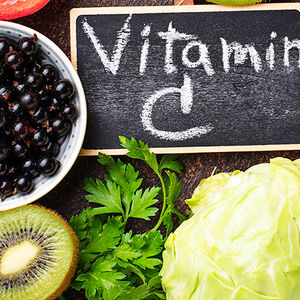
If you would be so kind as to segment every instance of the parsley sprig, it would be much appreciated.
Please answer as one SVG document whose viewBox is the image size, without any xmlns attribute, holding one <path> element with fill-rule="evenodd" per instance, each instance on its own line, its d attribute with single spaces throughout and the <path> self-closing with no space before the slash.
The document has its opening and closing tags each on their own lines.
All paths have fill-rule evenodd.
<svg viewBox="0 0 300 300">
<path fill-rule="evenodd" d="M 148 145 L 141 141 L 120 137 L 121 145 L 128 150 L 127 156 L 144 161 L 157 175 L 161 183 L 161 187 L 154 187 L 143 190 L 141 187 L 142 179 L 130 163 L 126 164 L 119 159 L 115 161 L 112 157 L 99 153 L 97 162 L 106 167 L 107 172 L 103 181 L 89 178 L 85 180 L 85 189 L 88 193 L 86 199 L 90 202 L 100 204 L 94 208 L 89 207 L 76 216 L 71 217 L 70 223 L 78 237 L 80 245 L 80 255 L 77 273 L 72 283 L 72 287 L 78 290 L 84 289 L 86 297 L 91 300 L 102 299 L 106 300 L 123 299 L 129 300 L 148 299 L 165 299 L 165 295 L 162 289 L 159 273 L 162 263 L 162 253 L 164 241 L 164 237 L 159 230 L 161 224 L 165 224 L 167 236 L 173 229 L 173 213 L 177 216 L 181 223 L 186 218 L 178 212 L 174 204 L 180 192 L 181 184 L 174 172 L 178 173 L 183 169 L 177 155 L 164 155 L 159 163 L 155 154 L 150 152 Z M 156 215 L 159 209 L 154 206 L 158 201 L 159 195 L 163 201 L 158 221 L 152 230 L 139 234 L 134 234 L 130 231 L 125 232 L 125 226 L 129 218 L 134 218 L 148 220 Z"/>
<path fill-rule="evenodd" d="M 153 229 L 153 231 L 157 230 L 160 226 L 162 222 L 166 225 L 167 229 L 167 233 L 170 233 L 173 227 L 172 214 L 176 214 L 182 223 L 186 218 L 174 207 L 174 203 L 178 197 L 181 189 L 181 184 L 178 180 L 176 175 L 170 171 L 166 171 L 166 177 L 164 180 L 162 173 L 164 169 L 168 169 L 180 173 L 183 167 L 181 163 L 178 159 L 180 155 L 164 155 L 159 164 L 155 154 L 149 151 L 148 145 L 141 141 L 137 142 L 134 138 L 129 139 L 125 137 L 120 136 L 121 146 L 128 150 L 127 156 L 132 158 L 141 160 L 145 162 L 157 175 L 160 180 L 162 186 L 162 190 L 163 204 L 159 219 L 156 225 Z"/>
</svg>

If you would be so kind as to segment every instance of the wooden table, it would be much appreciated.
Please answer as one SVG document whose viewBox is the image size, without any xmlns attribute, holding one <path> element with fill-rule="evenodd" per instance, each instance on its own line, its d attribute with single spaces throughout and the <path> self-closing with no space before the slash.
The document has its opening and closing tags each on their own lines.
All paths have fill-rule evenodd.
<svg viewBox="0 0 300 300">
<path fill-rule="evenodd" d="M 178 206 L 183 213 L 187 208 L 184 203 L 185 199 L 189 198 L 201 179 L 209 176 L 216 166 L 216 173 L 221 172 L 230 172 L 237 169 L 244 170 L 255 164 L 263 162 L 268 162 L 272 157 L 281 156 L 293 159 L 300 158 L 300 151 L 290 151 L 288 152 L 255 152 L 233 153 L 193 154 L 182 155 L 181 160 L 184 166 L 184 171 L 178 176 L 182 183 L 182 190 L 178 202 Z M 16 20 L 17 22 L 37 30 L 51 39 L 70 57 L 69 30 L 69 10 L 74 7 L 107 6 L 161 5 L 173 5 L 173 0 L 104 0 L 100 1 L 92 0 L 52 0 L 47 6 L 34 15 Z M 84 198 L 83 183 L 85 177 L 98 177 L 102 178 L 104 173 L 104 168 L 98 164 L 95 157 L 79 157 L 70 172 L 60 184 L 52 191 L 37 203 L 55 210 L 68 220 L 73 215 L 78 213 L 89 204 Z M 121 158 L 125 161 L 131 161 L 140 174 L 144 178 L 143 187 L 151 186 L 159 184 L 158 180 L 150 170 L 150 169 L 141 162 L 129 160 L 126 156 Z M 66 293 L 68 299 L 85 299 L 81 294 L 75 294 L 70 290 Z M 206 2 L 201 0 L 196 3 L 202 4 Z M 140 223 L 140 229 L 144 228 L 143 223 Z M 298 1 L 284 1 L 287 2 L 300 2 Z M 271 1 L 274 2 L 285 2 L 283 1 Z"/>
</svg>

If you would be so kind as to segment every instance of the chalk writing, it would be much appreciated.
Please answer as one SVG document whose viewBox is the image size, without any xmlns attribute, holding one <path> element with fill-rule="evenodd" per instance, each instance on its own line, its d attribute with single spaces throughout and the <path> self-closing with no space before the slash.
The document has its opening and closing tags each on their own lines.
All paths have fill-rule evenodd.
<svg viewBox="0 0 300 300">
<path fill-rule="evenodd" d="M 178 71 L 173 59 L 174 45 L 175 41 L 188 41 L 182 52 L 182 62 L 185 67 L 193 69 L 202 65 L 208 76 L 215 74 L 210 58 L 209 50 L 207 45 L 200 41 L 198 36 L 191 34 L 181 33 L 174 27 L 171 21 L 166 32 L 158 32 L 157 35 L 166 42 L 165 47 L 165 60 L 164 69 L 167 74 L 171 74 Z M 108 53 L 96 35 L 93 27 L 89 25 L 86 19 L 83 22 L 82 28 L 91 41 L 101 60 L 105 69 L 115 75 L 116 75 L 119 68 L 121 58 L 124 50 L 130 39 L 131 31 L 131 26 L 130 22 L 132 17 L 130 14 L 125 21 L 121 29 L 118 31 L 116 41 L 110 59 Z M 222 48 L 223 68 L 227 74 L 230 70 L 230 58 L 233 54 L 235 65 L 243 65 L 249 56 L 251 64 L 256 72 L 260 72 L 263 66 L 262 60 L 254 45 L 250 43 L 243 45 L 237 41 L 229 43 L 222 37 L 220 39 Z M 141 49 L 139 71 L 141 75 L 145 73 L 151 42 L 149 37 L 151 32 L 151 25 L 144 25 L 141 35 L 143 42 Z M 289 53 L 292 48 L 297 48 L 299 51 L 299 61 L 298 65 L 300 69 L 300 40 L 297 39 L 289 41 L 288 37 L 284 37 L 284 66 L 290 67 Z M 267 48 L 265 57 L 269 68 L 273 71 L 275 64 L 275 55 L 274 44 L 272 41 L 269 47 Z M 189 58 L 189 50 L 194 47 L 198 47 L 199 57 L 197 61 L 191 61 Z M 273 31 L 270 36 L 272 40 L 277 37 L 277 33 Z"/>
<path fill-rule="evenodd" d="M 212 67 L 211 60 L 210 62 L 209 54 L 207 46 L 200 41 L 191 41 L 193 42 L 189 42 L 183 50 L 182 53 L 182 61 L 184 65 L 190 68 L 195 68 L 201 65 L 203 65 L 204 68 L 207 74 L 207 75 L 211 76 L 215 73 Z M 199 52 L 199 58 L 198 60 L 193 62 L 189 60 L 188 56 L 189 54 L 190 49 L 194 47 L 197 47 Z"/>
<path fill-rule="evenodd" d="M 158 36 L 163 39 L 166 40 L 165 63 L 165 71 L 168 75 L 174 72 L 177 72 L 177 68 L 173 63 L 173 46 L 175 41 L 180 41 L 184 40 L 187 41 L 193 39 L 197 39 L 197 36 L 178 32 L 172 25 L 172 22 L 170 22 L 168 27 L 168 31 L 166 32 L 160 32 L 159 31 Z"/>
<path fill-rule="evenodd" d="M 234 54 L 234 62 L 236 65 L 240 65 L 245 63 L 248 54 L 249 54 L 251 62 L 251 63 L 254 67 L 255 71 L 258 72 L 262 69 L 262 64 L 259 55 L 253 45 L 247 44 L 244 46 L 237 42 L 233 42 L 229 44 L 227 43 L 225 39 L 221 38 L 220 39 L 222 44 L 223 56 L 223 65 L 225 72 L 229 72 L 230 68 L 230 57 L 233 52 Z"/>
<path fill-rule="evenodd" d="M 95 34 L 93 27 L 89 25 L 86 19 L 83 22 L 83 29 L 86 34 L 91 41 L 101 60 L 106 70 L 111 72 L 114 75 L 116 75 L 119 68 L 121 58 L 123 51 L 127 44 L 129 40 L 130 34 L 130 22 L 132 15 L 129 15 L 125 21 L 123 27 L 118 31 L 116 43 L 114 47 L 113 52 L 110 60 L 108 54 L 106 50 L 101 43 Z"/>
<path fill-rule="evenodd" d="M 184 68 L 183 83 L 182 87 L 166 87 L 154 88 L 151 95 L 147 98 L 143 104 L 140 116 L 142 125 L 144 130 L 161 139 L 173 141 L 181 141 L 204 135 L 213 130 L 214 126 L 211 124 L 205 124 L 180 131 L 176 131 L 160 130 L 154 126 L 152 113 L 158 101 L 163 101 L 165 96 L 172 96 L 175 101 L 180 101 L 181 108 L 181 112 L 186 115 L 191 113 L 193 106 L 193 83 L 189 75 L 188 71 L 196 68 L 204 70 L 205 74 L 211 77 L 215 75 L 217 70 L 223 69 L 226 74 L 236 72 L 237 67 L 250 62 L 250 68 L 257 73 L 262 72 L 264 69 L 273 70 L 280 64 L 278 59 L 280 59 L 276 53 L 274 43 L 283 42 L 284 52 L 282 59 L 281 67 L 290 67 L 290 51 L 293 49 L 299 51 L 299 57 L 298 66 L 300 69 L 300 39 L 291 40 L 287 37 L 279 39 L 275 31 L 271 31 L 267 41 L 267 45 L 263 49 L 259 48 L 252 42 L 244 43 L 234 40 L 229 41 L 222 37 L 218 37 L 217 44 L 210 48 L 210 45 L 204 43 L 201 37 L 195 34 L 181 32 L 174 26 L 172 21 L 168 21 L 166 31 L 160 30 L 155 32 L 153 23 L 149 19 L 138 33 L 138 46 L 132 55 L 136 55 L 139 66 L 132 65 L 137 68 L 138 73 L 141 78 L 147 74 L 147 64 L 153 52 L 151 50 L 155 45 L 155 40 L 159 39 L 163 41 L 162 46 L 164 50 L 161 63 L 163 72 L 168 75 L 176 74 L 179 68 Z M 117 75 L 123 55 L 131 39 L 132 31 L 132 15 L 128 15 L 125 20 L 124 23 L 117 32 L 113 47 L 110 55 L 101 40 L 101 36 L 97 36 L 95 30 L 88 22 L 85 17 L 82 22 L 82 29 L 94 47 L 105 70 L 113 75 Z M 210 51 L 220 51 L 222 60 L 211 60 L 213 53 Z M 223 64 L 217 67 L 216 63 Z M 199 123 L 201 123 L 201 117 L 199 117 Z M 177 43 L 181 46 L 176 48 Z M 197 101 L 202 101 L 198 97 Z M 218 50 L 215 49 L 219 46 Z"/>
<path fill-rule="evenodd" d="M 289 51 L 293 48 L 297 48 L 299 51 L 299 59 L 298 63 L 299 69 L 300 67 L 300 40 L 298 39 L 291 41 L 290 42 L 288 37 L 285 37 L 284 40 L 284 65 L 288 67 L 290 66 L 289 53 Z"/>
<path fill-rule="evenodd" d="M 148 38 L 151 31 L 151 27 L 150 25 L 146 25 L 141 33 L 141 36 L 145 39 L 144 43 L 142 47 L 141 54 L 140 62 L 140 66 L 139 70 L 140 74 L 143 74 L 145 71 L 147 63 L 147 58 L 149 50 L 150 42 L 149 38 Z"/>
<path fill-rule="evenodd" d="M 269 48 L 267 48 L 266 53 L 266 60 L 269 64 L 269 68 L 272 70 L 274 69 L 275 61 L 275 55 L 274 44 L 275 43 L 271 42 Z M 273 31 L 270 36 L 272 41 L 274 39 L 277 37 L 277 33 Z"/>
<path fill-rule="evenodd" d="M 194 127 L 184 131 L 174 131 L 176 132 L 159 130 L 154 127 L 152 120 L 152 113 L 155 103 L 161 98 L 166 95 L 171 94 L 180 94 L 181 107 L 182 113 L 186 114 L 190 113 L 193 102 L 193 96 L 191 79 L 185 73 L 183 86 L 180 88 L 170 87 L 172 88 L 166 88 L 156 92 L 149 98 L 145 102 L 141 116 L 141 120 L 143 125 L 144 130 L 149 131 L 153 135 L 160 138 L 173 141 L 184 140 L 192 138 L 196 136 L 200 136 L 205 134 L 214 129 L 212 125 L 208 125 L 198 127 Z"/>
</svg>

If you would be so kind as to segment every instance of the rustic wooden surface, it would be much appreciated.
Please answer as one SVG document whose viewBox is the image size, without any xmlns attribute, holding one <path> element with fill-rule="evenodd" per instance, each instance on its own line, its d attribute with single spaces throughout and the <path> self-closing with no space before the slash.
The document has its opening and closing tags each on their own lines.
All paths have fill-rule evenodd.
<svg viewBox="0 0 300 300">
<path fill-rule="evenodd" d="M 187 208 L 184 204 L 184 200 L 190 197 L 200 180 L 210 175 L 216 166 L 216 172 L 229 172 L 237 169 L 244 170 L 255 164 L 263 162 L 267 162 L 272 158 L 278 156 L 283 156 L 292 159 L 300 158 L 300 151 L 291 151 L 287 152 L 254 152 L 232 153 L 196 154 L 187 154 L 181 156 L 181 160 L 184 166 L 184 171 L 178 176 L 182 183 L 182 190 L 178 202 L 178 206 L 184 214 Z M 69 12 L 71 8 L 80 7 L 100 6 L 104 7 L 111 6 L 157 5 L 172 5 L 174 0 L 105 0 L 101 1 L 93 0 L 52 0 L 48 5 L 38 12 L 31 16 L 15 20 L 17 22 L 35 29 L 39 31 L 51 39 L 70 57 L 69 32 Z M 96 157 L 80 157 L 64 180 L 52 191 L 37 203 L 57 211 L 68 220 L 71 216 L 80 212 L 80 210 L 88 205 L 87 201 L 84 198 L 83 183 L 84 177 L 98 177 L 102 178 L 104 173 L 104 168 L 97 164 Z M 131 160 L 126 157 L 120 157 L 126 162 L 131 161 L 144 179 L 143 184 L 144 187 L 151 186 L 158 184 L 158 180 L 150 170 L 141 162 Z M 84 299 L 84 296 L 69 289 L 66 294 L 68 299 Z M 141 223 L 138 230 L 146 229 L 144 223 Z M 205 4 L 203 0 L 196 0 L 196 4 Z M 274 2 L 300 2 L 299 1 L 271 1 Z"/>
</svg>

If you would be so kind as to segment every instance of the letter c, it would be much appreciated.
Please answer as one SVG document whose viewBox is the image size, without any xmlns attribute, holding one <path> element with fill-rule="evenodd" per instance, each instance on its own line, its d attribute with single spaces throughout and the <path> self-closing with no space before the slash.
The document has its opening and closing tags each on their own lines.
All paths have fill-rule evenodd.
<svg viewBox="0 0 300 300">
<path fill-rule="evenodd" d="M 184 77 L 184 85 L 180 88 L 170 87 L 172 88 L 166 88 L 156 92 L 150 97 L 146 101 L 144 105 L 143 110 L 141 114 L 141 120 L 145 131 L 149 131 L 152 135 L 158 137 L 162 139 L 174 141 L 180 141 L 190 139 L 194 137 L 199 136 L 206 134 L 212 130 L 214 126 L 208 125 L 198 127 L 194 127 L 184 131 L 165 131 L 156 129 L 153 124 L 152 119 L 152 113 L 155 103 L 162 97 L 168 94 L 179 93 L 180 95 L 181 107 L 182 111 L 186 114 L 191 111 L 192 101 L 192 93 L 191 80 L 186 74 Z"/>
</svg>

